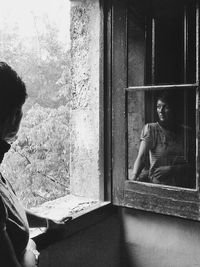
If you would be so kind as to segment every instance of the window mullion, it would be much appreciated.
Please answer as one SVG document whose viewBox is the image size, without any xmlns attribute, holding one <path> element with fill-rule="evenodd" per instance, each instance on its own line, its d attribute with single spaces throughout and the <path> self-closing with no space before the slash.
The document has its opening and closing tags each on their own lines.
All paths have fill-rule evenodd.
<svg viewBox="0 0 200 267">
<path fill-rule="evenodd" d="M 199 4 L 197 0 L 196 5 L 196 82 L 199 86 Z"/>
<path fill-rule="evenodd" d="M 200 121 L 199 123 L 200 116 L 199 112 L 200 107 L 199 90 L 200 88 L 198 87 L 197 86 L 196 93 L 196 181 L 197 189 L 199 190 L 200 183 L 199 178 L 199 168 L 200 168 L 199 164 L 200 166 L 199 159 L 200 161 L 199 156 L 199 145 L 200 139 L 199 141 L 200 136 L 199 125 Z"/>
<path fill-rule="evenodd" d="M 179 89 L 181 90 L 189 88 L 194 88 L 198 86 L 198 84 L 174 84 L 172 85 L 159 85 L 137 86 L 129 87 L 124 90 L 129 91 L 137 91 L 135 90 L 142 91 L 163 90 L 170 90 Z"/>
<path fill-rule="evenodd" d="M 183 68 L 184 80 L 183 78 L 184 83 L 187 83 L 187 69 L 188 65 L 187 67 L 188 51 L 188 24 L 187 9 L 185 5 L 184 7 L 184 70 Z"/>
<path fill-rule="evenodd" d="M 155 44 L 156 46 L 155 39 L 155 18 L 152 18 L 152 75 L 151 73 L 152 80 L 152 84 L 155 84 Z"/>
</svg>

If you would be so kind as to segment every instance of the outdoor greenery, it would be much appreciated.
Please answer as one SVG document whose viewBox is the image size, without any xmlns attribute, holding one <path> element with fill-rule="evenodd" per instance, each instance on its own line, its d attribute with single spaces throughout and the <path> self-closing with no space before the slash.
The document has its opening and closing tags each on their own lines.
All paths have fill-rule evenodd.
<svg viewBox="0 0 200 267">
<path fill-rule="evenodd" d="M 25 39 L 20 36 L 17 24 L 12 28 L 8 32 L 6 22 L 0 33 L 1 37 L 0 46 L 0 60 L 5 61 L 13 67 L 22 77 L 26 84 L 28 93 L 28 98 L 23 110 L 24 115 L 18 135 L 18 138 L 13 142 L 10 150 L 5 156 L 1 168 L 3 175 L 8 178 L 25 206 L 32 207 L 52 199 L 65 195 L 69 192 L 69 171 L 70 149 L 69 139 L 70 131 L 70 54 L 58 40 L 58 30 L 45 16 L 39 20 L 42 20 L 44 31 L 39 31 L 35 22 L 35 34 Z"/>
</svg>

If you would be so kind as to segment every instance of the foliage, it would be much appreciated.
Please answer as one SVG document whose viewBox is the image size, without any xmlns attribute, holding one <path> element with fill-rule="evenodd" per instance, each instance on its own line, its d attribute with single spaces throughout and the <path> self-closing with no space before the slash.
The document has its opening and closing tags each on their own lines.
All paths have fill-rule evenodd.
<svg viewBox="0 0 200 267">
<path fill-rule="evenodd" d="M 17 24 L 11 29 L 7 31 L 5 26 L 0 33 L 2 37 L 0 54 L 1 60 L 5 61 L 12 66 L 22 77 L 26 84 L 29 97 L 24 108 L 24 114 L 17 140 L 13 142 L 11 150 L 7 153 L 1 166 L 3 174 L 9 179 L 24 205 L 28 206 L 35 206 L 47 200 L 54 199 L 69 192 L 69 170 L 70 148 L 69 140 L 70 130 L 69 126 L 70 78 L 70 53 L 64 49 L 58 40 L 58 29 L 48 21 L 48 17 L 41 18 L 45 30 L 41 32 L 38 28 L 36 18 L 33 13 L 35 24 L 35 35 L 31 36 L 26 40 L 20 36 Z"/>
<path fill-rule="evenodd" d="M 3 171 L 13 185 L 23 203 L 27 206 L 34 206 L 41 203 L 45 200 L 54 199 L 59 196 L 63 196 L 68 192 L 69 182 L 69 114 L 67 106 L 61 106 L 56 109 L 48 108 L 44 108 L 37 104 L 35 104 L 27 113 L 21 124 L 21 126 L 17 140 L 13 142 L 11 150 L 5 156 L 2 166 Z"/>
</svg>

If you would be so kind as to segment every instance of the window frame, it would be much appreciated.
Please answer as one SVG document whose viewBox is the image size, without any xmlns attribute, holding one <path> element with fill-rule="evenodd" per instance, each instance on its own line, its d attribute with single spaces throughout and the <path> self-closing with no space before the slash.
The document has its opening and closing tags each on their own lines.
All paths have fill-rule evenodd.
<svg viewBox="0 0 200 267">
<path fill-rule="evenodd" d="M 99 88 L 99 145 L 100 148 L 99 153 L 99 193 L 100 191 L 99 202 L 90 207 L 78 212 L 77 214 L 72 215 L 72 219 L 66 222 L 66 230 L 60 235 L 56 235 L 52 232 L 45 232 L 43 228 L 42 230 L 31 238 L 36 242 L 39 251 L 45 249 L 50 245 L 54 244 L 59 241 L 59 242 L 80 231 L 112 216 L 117 214 L 117 208 L 111 204 L 112 194 L 112 156 L 111 158 L 112 150 L 112 130 L 111 132 L 112 119 L 111 100 L 112 102 L 111 85 L 111 62 L 112 52 L 111 43 L 112 29 L 111 25 L 112 15 L 111 0 L 99 0 L 100 8 L 100 59 L 99 63 L 100 67 L 99 80 L 100 83 Z"/>
<path fill-rule="evenodd" d="M 112 201 L 114 205 L 133 208 L 186 218 L 200 221 L 200 196 L 199 187 L 200 183 L 198 175 L 197 178 L 196 189 L 191 189 L 146 183 L 128 180 L 127 160 L 128 150 L 127 140 L 128 136 L 127 117 L 127 92 L 133 90 L 146 90 L 176 87 L 180 89 L 186 87 L 193 87 L 196 91 L 196 136 L 200 137 L 199 130 L 199 91 L 200 87 L 199 80 L 199 6 L 197 7 L 196 22 L 196 49 L 196 82 L 192 84 L 188 84 L 184 81 L 184 83 L 176 85 L 140 86 L 129 87 L 128 82 L 128 12 L 127 8 L 128 0 L 124 1 L 117 0 L 112 2 L 112 68 L 111 78 L 112 80 L 112 181 L 113 185 L 112 192 Z M 199 172 L 199 140 L 197 144 L 198 155 L 196 162 Z"/>
</svg>

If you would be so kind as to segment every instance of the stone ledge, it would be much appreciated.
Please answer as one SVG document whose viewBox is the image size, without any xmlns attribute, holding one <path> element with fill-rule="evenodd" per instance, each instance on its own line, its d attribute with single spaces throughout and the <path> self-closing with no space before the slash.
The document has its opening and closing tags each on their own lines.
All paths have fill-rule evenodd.
<svg viewBox="0 0 200 267">
<path fill-rule="evenodd" d="M 83 213 L 84 213 L 92 207 L 99 203 L 99 201 L 98 200 L 94 200 L 89 198 L 72 195 L 71 194 L 51 201 L 46 202 L 41 205 L 37 207 L 31 208 L 32 212 L 43 217 L 46 217 L 55 220 L 60 220 L 68 216 L 76 217 Z M 31 228 L 30 231 L 30 236 L 33 237 L 44 232 L 44 228 Z"/>
</svg>

